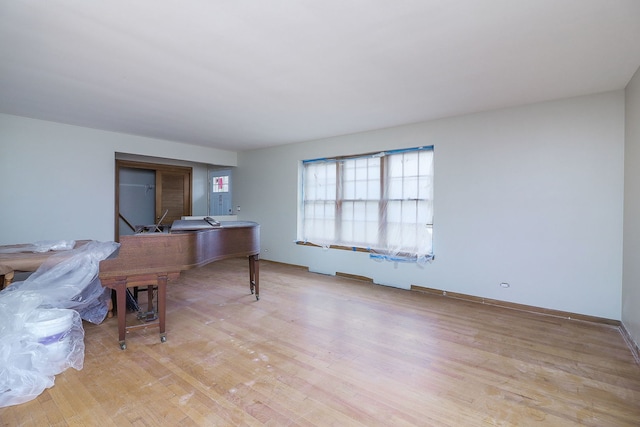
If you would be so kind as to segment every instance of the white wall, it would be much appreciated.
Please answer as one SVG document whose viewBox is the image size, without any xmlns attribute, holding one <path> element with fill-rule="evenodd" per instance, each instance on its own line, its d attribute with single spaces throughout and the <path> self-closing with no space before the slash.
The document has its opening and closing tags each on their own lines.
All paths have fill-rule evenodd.
<svg viewBox="0 0 640 427">
<path fill-rule="evenodd" d="M 625 164 L 624 221 L 624 260 L 622 288 L 622 322 L 634 340 L 636 344 L 640 344 L 640 166 L 640 68 L 626 88 L 626 110 Z"/>
<path fill-rule="evenodd" d="M 625 124 L 625 93 L 618 91 L 333 138 L 241 153 L 229 152 L 0 114 L 0 245 L 48 239 L 113 239 L 115 152 L 232 166 L 238 165 L 235 188 L 241 219 L 258 220 L 262 225 L 262 258 L 308 266 L 314 271 L 341 272 L 371 277 L 378 283 L 407 288 L 412 284 L 548 308 L 616 319 L 622 318 L 622 259 L 623 157 Z M 434 239 L 436 261 L 424 266 L 371 261 L 366 254 L 298 246 L 293 243 L 296 237 L 298 162 L 303 159 L 424 145 L 435 145 L 435 216 Z M 640 175 L 628 165 L 640 159 L 638 120 L 638 88 L 637 75 L 627 90 L 627 212 L 639 204 Z M 638 269 L 633 260 L 640 244 L 640 226 L 634 226 L 628 213 L 624 294 L 625 298 L 624 323 L 638 335 Z M 507 290 L 498 286 L 504 280 L 512 285 Z"/>
<path fill-rule="evenodd" d="M 212 149 L 168 141 L 140 137 L 0 114 L 0 226 L 0 244 L 8 244 L 30 242 L 41 240 L 76 239 L 114 240 L 114 185 L 115 153 L 120 152 L 212 164 L 233 166 L 237 165 L 237 153 Z"/>
<path fill-rule="evenodd" d="M 620 320 L 621 307 L 624 116 L 624 92 L 613 92 L 434 121 L 364 133 L 239 153 L 236 186 L 236 204 L 241 206 L 240 218 L 261 222 L 262 258 L 307 266 L 312 270 L 332 274 L 338 272 L 372 277 L 375 282 L 406 288 L 412 284 L 489 298 Z M 425 266 L 372 261 L 366 254 L 306 247 L 296 245 L 298 163 L 304 159 L 416 146 L 435 145 L 434 262 Z M 501 281 L 511 283 L 510 289 L 500 288 Z"/>
</svg>

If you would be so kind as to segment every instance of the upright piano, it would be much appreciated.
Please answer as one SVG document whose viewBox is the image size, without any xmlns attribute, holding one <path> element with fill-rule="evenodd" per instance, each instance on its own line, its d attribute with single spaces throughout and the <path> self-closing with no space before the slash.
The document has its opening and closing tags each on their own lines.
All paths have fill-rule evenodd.
<svg viewBox="0 0 640 427">
<path fill-rule="evenodd" d="M 161 343 L 166 341 L 165 327 L 166 321 L 166 287 L 168 282 L 178 278 L 181 271 L 202 266 L 211 262 L 233 257 L 249 257 L 249 287 L 252 294 L 259 300 L 259 273 L 260 227 L 258 223 L 245 221 L 223 221 L 218 225 L 196 230 L 171 230 L 167 232 L 144 233 L 121 237 L 119 249 L 110 257 L 99 263 L 99 278 L 103 286 L 115 290 L 120 349 L 126 349 L 125 337 L 127 330 L 143 327 L 148 327 L 150 323 L 133 326 L 126 326 L 126 288 L 144 286 L 150 289 L 157 286 L 157 307 L 158 321 L 150 324 L 159 326 Z"/>
</svg>

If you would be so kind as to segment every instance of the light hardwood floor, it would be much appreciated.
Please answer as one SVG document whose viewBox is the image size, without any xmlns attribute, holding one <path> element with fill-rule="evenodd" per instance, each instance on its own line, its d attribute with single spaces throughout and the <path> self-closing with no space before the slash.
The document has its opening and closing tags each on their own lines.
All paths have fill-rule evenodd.
<svg viewBox="0 0 640 427">
<path fill-rule="evenodd" d="M 119 350 L 115 317 L 99 325 L 85 324 L 85 362 L 82 371 L 68 370 L 57 376 L 54 386 L 32 401 L 0 410 L 1 426 L 243 426 L 480 426 L 484 425 L 551 426 L 640 426 L 640 368 L 616 327 L 517 311 L 416 292 L 388 288 L 357 280 L 308 273 L 305 269 L 261 261 L 261 301 L 250 295 L 246 260 L 228 260 L 185 272 L 168 290 L 167 343 L 160 343 L 157 328 L 131 332 L 127 337 L 127 351 Z"/>
</svg>

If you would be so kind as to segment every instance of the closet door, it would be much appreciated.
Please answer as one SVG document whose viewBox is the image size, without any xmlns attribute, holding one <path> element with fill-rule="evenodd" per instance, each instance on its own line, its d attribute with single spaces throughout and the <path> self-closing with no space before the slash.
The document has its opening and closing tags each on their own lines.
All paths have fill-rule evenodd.
<svg viewBox="0 0 640 427">
<path fill-rule="evenodd" d="M 179 220 L 183 216 L 187 216 L 191 215 L 191 173 L 185 173 L 184 171 L 162 170 L 156 170 L 156 223 L 162 219 L 162 225 L 171 225 L 174 220 Z"/>
</svg>

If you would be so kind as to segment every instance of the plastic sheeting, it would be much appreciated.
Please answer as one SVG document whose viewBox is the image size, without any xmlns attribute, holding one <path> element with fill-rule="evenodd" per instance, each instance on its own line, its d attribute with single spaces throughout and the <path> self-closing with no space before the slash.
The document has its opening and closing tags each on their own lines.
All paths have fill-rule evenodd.
<svg viewBox="0 0 640 427">
<path fill-rule="evenodd" d="M 14 253 L 27 252 L 44 253 L 50 251 L 55 251 L 72 250 L 75 245 L 75 240 L 63 240 L 61 241 L 40 241 L 25 245 L 18 245 L 15 247 L 6 247 L 0 248 L 0 253 Z"/>
<path fill-rule="evenodd" d="M 107 307 L 106 302 L 110 294 L 108 289 L 102 287 L 98 278 L 99 262 L 107 257 L 118 248 L 119 244 L 114 242 L 102 242 L 92 241 L 78 248 L 58 253 L 50 257 L 32 274 L 24 281 L 14 283 L 2 292 L 33 292 L 43 298 L 41 308 L 60 308 L 73 309 L 79 312 L 83 320 L 98 324 L 103 321 L 107 313 Z"/>
<path fill-rule="evenodd" d="M 0 407 L 24 403 L 36 397 L 54 384 L 54 376 L 71 367 L 78 370 L 82 369 L 84 360 L 84 334 L 82 319 L 95 323 L 101 323 L 106 316 L 109 290 L 102 287 L 98 279 L 99 262 L 115 251 L 119 245 L 113 241 L 104 243 L 92 241 L 81 247 L 51 256 L 41 267 L 24 281 L 15 283 L 0 292 Z"/>
</svg>

